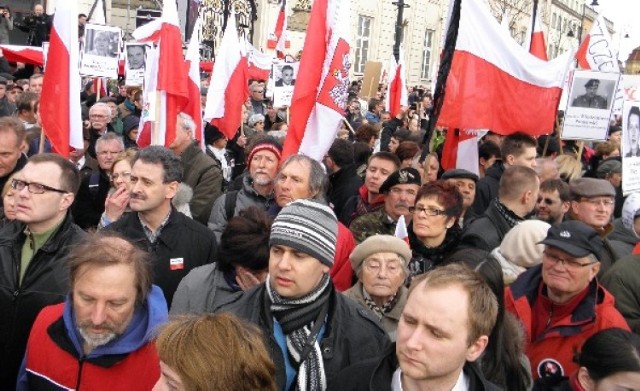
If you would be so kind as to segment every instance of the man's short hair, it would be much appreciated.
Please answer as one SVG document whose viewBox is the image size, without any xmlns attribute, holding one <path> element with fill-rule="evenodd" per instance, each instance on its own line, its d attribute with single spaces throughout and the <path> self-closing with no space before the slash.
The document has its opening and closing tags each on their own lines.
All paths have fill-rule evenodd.
<svg viewBox="0 0 640 391">
<path fill-rule="evenodd" d="M 326 204 L 326 191 L 328 187 L 328 179 L 322 166 L 319 162 L 305 155 L 293 155 L 288 158 L 281 164 L 276 180 L 280 176 L 280 172 L 288 165 L 293 162 L 301 163 L 309 167 L 309 192 L 317 194 L 310 199 Z"/>
<path fill-rule="evenodd" d="M 75 284 L 82 276 L 80 272 L 83 266 L 101 268 L 123 264 L 133 266 L 135 277 L 136 301 L 139 306 L 144 303 L 151 288 L 152 280 L 150 254 L 130 242 L 120 234 L 113 231 L 99 231 L 98 233 L 90 234 L 70 251 L 67 260 L 70 272 L 71 292 Z"/>
<path fill-rule="evenodd" d="M 85 17 L 86 19 L 87 15 L 83 13 L 79 13 L 81 14 L 78 14 L 78 18 Z"/>
<path fill-rule="evenodd" d="M 342 167 L 349 165 L 354 163 L 354 151 L 353 144 L 347 140 L 341 139 L 335 139 L 332 144 L 327 153 L 328 156 L 334 161 L 337 166 Z"/>
<path fill-rule="evenodd" d="M 169 183 L 175 181 L 182 182 L 183 176 L 183 168 L 180 158 L 172 151 L 164 147 L 155 145 L 147 147 L 138 151 L 132 161 L 132 166 L 139 160 L 144 163 L 162 165 L 164 172 L 163 179 L 163 183 Z"/>
<path fill-rule="evenodd" d="M 178 113 L 178 117 L 180 121 L 182 127 L 193 132 L 195 132 L 196 128 L 196 126 L 195 122 L 192 117 L 188 114 L 183 112 Z"/>
<path fill-rule="evenodd" d="M 103 109 L 107 116 L 111 121 L 112 117 L 112 112 L 110 107 L 105 103 L 101 102 L 96 102 L 98 103 L 93 104 L 89 110 L 90 113 L 93 112 L 97 109 Z"/>
<path fill-rule="evenodd" d="M 114 132 L 106 132 L 105 134 L 101 136 L 96 140 L 95 147 L 96 152 L 100 151 L 103 144 L 114 141 L 118 143 L 122 150 L 124 150 L 125 146 L 124 147 L 124 142 L 121 136 Z"/>
<path fill-rule="evenodd" d="M 478 150 L 479 154 L 479 158 L 485 158 L 483 159 L 488 160 L 492 157 L 500 158 L 501 156 L 500 146 L 492 141 L 486 141 L 479 145 Z"/>
<path fill-rule="evenodd" d="M 29 91 L 25 91 L 27 92 L 22 93 L 20 97 L 17 101 L 16 104 L 17 109 L 17 113 L 36 111 L 33 102 L 39 101 L 39 97 L 36 93 Z"/>
<path fill-rule="evenodd" d="M 631 106 L 631 107 L 628 114 L 628 119 L 633 115 L 635 115 L 639 117 L 640 119 L 640 108 L 637 106 Z"/>
<path fill-rule="evenodd" d="M 501 156 L 504 160 L 509 155 L 516 157 L 520 156 L 524 153 L 526 148 L 536 147 L 537 143 L 535 139 L 531 136 L 523 133 L 518 132 L 507 136 L 503 139 L 501 147 Z"/>
<path fill-rule="evenodd" d="M 376 153 L 369 157 L 367 164 L 368 166 L 373 159 L 377 159 L 386 160 L 392 162 L 395 166 L 394 172 L 400 168 L 401 162 L 398 157 L 394 154 L 390 152 L 382 151 Z"/>
<path fill-rule="evenodd" d="M 53 163 L 58 166 L 61 170 L 60 183 L 61 189 L 74 194 L 77 194 L 80 184 L 80 175 L 76 166 L 71 162 L 60 155 L 51 153 L 35 154 L 29 158 L 28 163 L 38 164 L 45 163 Z"/>
<path fill-rule="evenodd" d="M 372 112 L 376 109 L 376 108 L 381 102 L 381 100 L 376 98 L 371 98 L 368 103 L 368 110 Z"/>
<path fill-rule="evenodd" d="M 499 185 L 499 200 L 515 200 L 519 199 L 522 193 L 530 189 L 534 189 L 538 186 L 537 179 L 537 174 L 534 169 L 524 166 L 511 166 L 505 170 L 501 177 Z"/>
<path fill-rule="evenodd" d="M 37 79 L 45 77 L 43 73 L 35 73 L 29 77 L 29 82 L 30 82 Z"/>
<path fill-rule="evenodd" d="M 19 148 L 24 141 L 26 136 L 26 131 L 24 126 L 21 121 L 16 118 L 6 116 L 8 117 L 0 117 L 0 133 L 7 132 L 13 132 L 15 135 L 17 140 L 15 148 Z"/>
<path fill-rule="evenodd" d="M 469 345 L 473 344 L 476 340 L 482 336 L 489 336 L 496 322 L 498 313 L 498 301 L 494 293 L 481 275 L 467 266 L 459 263 L 451 263 L 428 272 L 415 278 L 409 290 L 408 299 L 413 292 L 419 289 L 425 290 L 446 287 L 453 285 L 460 285 L 467 293 L 469 298 L 468 311 L 469 329 L 467 343 Z"/>
<path fill-rule="evenodd" d="M 281 68 L 281 72 L 284 73 L 285 70 L 289 70 L 293 72 L 293 67 L 289 65 L 285 65 Z"/>
<path fill-rule="evenodd" d="M 395 152 L 396 156 L 402 161 L 409 159 L 413 159 L 420 151 L 420 147 L 416 142 L 410 141 L 402 141 L 398 146 Z"/>
<path fill-rule="evenodd" d="M 363 124 L 356 129 L 354 139 L 355 137 L 355 141 L 369 143 L 372 137 L 377 139 L 379 136 L 379 131 L 373 125 L 369 124 Z"/>
<path fill-rule="evenodd" d="M 548 179 L 540 183 L 540 192 L 547 192 L 551 193 L 557 191 L 560 198 L 562 202 L 567 202 L 572 200 L 570 188 L 568 184 L 560 179 Z"/>
</svg>

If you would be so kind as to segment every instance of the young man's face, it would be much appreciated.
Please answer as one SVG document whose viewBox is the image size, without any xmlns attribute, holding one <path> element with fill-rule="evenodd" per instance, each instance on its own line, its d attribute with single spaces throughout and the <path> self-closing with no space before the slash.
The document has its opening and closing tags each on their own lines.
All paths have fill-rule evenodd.
<svg viewBox="0 0 640 391">
<path fill-rule="evenodd" d="M 317 259 L 307 254 L 287 246 L 275 245 L 270 248 L 269 269 L 270 286 L 281 296 L 287 298 L 299 298 L 309 293 L 318 286 L 324 274 L 329 272 L 329 267 L 323 264 Z"/>
<path fill-rule="evenodd" d="M 144 66 L 144 62 L 145 58 L 144 59 L 145 52 L 143 46 L 139 45 L 134 46 L 129 46 L 127 49 L 127 56 L 129 63 L 129 69 L 140 69 Z"/>
</svg>

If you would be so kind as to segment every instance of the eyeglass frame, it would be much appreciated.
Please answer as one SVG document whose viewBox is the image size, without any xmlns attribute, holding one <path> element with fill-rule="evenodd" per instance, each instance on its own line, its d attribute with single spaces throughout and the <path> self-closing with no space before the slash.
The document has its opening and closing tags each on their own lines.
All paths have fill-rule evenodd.
<svg viewBox="0 0 640 391">
<path fill-rule="evenodd" d="M 555 265 L 561 262 L 563 266 L 570 269 L 579 270 L 582 268 L 590 266 L 600 262 L 598 261 L 589 262 L 584 264 L 579 262 L 558 257 L 554 255 L 548 253 L 545 249 L 542 254 L 544 259 L 545 258 L 549 260 Z"/>
<path fill-rule="evenodd" d="M 46 185 L 35 182 L 29 182 L 22 180 L 14 178 L 11 183 L 11 188 L 17 191 L 21 191 L 26 187 L 29 193 L 34 194 L 43 194 L 47 192 L 47 191 L 60 193 L 61 194 L 66 194 L 72 192 L 60 189 L 59 189 Z M 41 186 L 43 191 L 39 192 L 34 191 L 31 187 L 32 185 Z"/>
<path fill-rule="evenodd" d="M 430 208 L 426 208 L 413 206 L 414 207 L 409 207 L 409 212 L 412 214 L 417 214 L 421 212 L 423 212 L 426 216 L 430 217 L 441 216 L 448 216 L 446 210 L 442 210 Z"/>
<path fill-rule="evenodd" d="M 130 172 L 124 172 L 121 174 L 109 174 L 109 179 L 112 181 L 122 177 L 123 179 L 125 178 L 129 178 L 130 180 L 132 173 Z"/>
</svg>

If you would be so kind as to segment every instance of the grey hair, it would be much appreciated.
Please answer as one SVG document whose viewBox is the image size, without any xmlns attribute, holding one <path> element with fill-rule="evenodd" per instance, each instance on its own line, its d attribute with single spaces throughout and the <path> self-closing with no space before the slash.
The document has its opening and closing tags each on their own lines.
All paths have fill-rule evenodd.
<svg viewBox="0 0 640 391">
<path fill-rule="evenodd" d="M 98 108 L 96 109 L 102 108 L 106 112 L 109 119 L 110 120 L 112 119 L 112 115 L 111 108 L 106 103 L 102 102 L 98 102 L 91 106 L 90 110 L 89 108 L 89 113 L 91 113 L 94 109 Z"/>
<path fill-rule="evenodd" d="M 193 132 L 196 130 L 196 126 L 195 122 L 191 116 L 181 111 L 178 115 L 182 127 Z"/>
<path fill-rule="evenodd" d="M 261 114 L 254 114 L 250 116 L 248 120 L 248 125 L 252 127 L 254 127 L 256 123 L 261 121 L 265 121 L 265 116 Z"/>
<path fill-rule="evenodd" d="M 101 150 L 101 146 L 106 143 L 113 141 L 117 142 L 121 149 L 122 150 L 126 149 L 125 148 L 124 143 L 122 137 L 116 133 L 112 132 L 107 132 L 96 140 L 95 149 L 97 151 Z"/>
<path fill-rule="evenodd" d="M 182 182 L 183 176 L 183 169 L 180 157 L 179 157 L 172 151 L 164 147 L 155 145 L 147 147 L 138 151 L 132 161 L 132 166 L 139 160 L 145 163 L 152 164 L 157 164 L 162 166 L 164 171 L 163 182 L 168 183 L 175 181 Z"/>
<path fill-rule="evenodd" d="M 593 253 L 590 253 L 585 257 L 589 259 L 589 263 L 591 263 L 600 262 L 600 261 L 597 256 L 597 255 Z"/>
<path fill-rule="evenodd" d="M 304 163 L 310 166 L 309 181 L 309 188 L 310 192 L 316 194 L 311 199 L 326 205 L 327 204 L 326 193 L 328 186 L 328 178 L 322 165 L 317 161 L 305 155 L 297 154 L 299 155 L 293 155 L 286 159 L 281 165 L 276 180 L 277 181 L 283 168 L 293 162 Z"/>
</svg>

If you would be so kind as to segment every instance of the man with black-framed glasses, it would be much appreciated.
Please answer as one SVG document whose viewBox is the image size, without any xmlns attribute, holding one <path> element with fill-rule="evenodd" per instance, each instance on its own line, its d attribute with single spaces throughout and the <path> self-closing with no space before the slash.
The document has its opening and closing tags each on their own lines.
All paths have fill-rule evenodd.
<svg viewBox="0 0 640 391">
<path fill-rule="evenodd" d="M 73 202 L 80 183 L 78 170 L 71 162 L 56 154 L 39 154 L 30 158 L 24 168 L 15 174 L 11 182 L 16 200 L 16 220 L 5 224 L 0 230 L 0 314 L 0 352 L 0 384 L 7 389 L 13 389 L 18 369 L 25 352 L 25 348 L 31 326 L 40 310 L 47 305 L 63 302 L 69 287 L 64 259 L 72 245 L 83 239 L 84 232 L 73 223 L 69 209 Z"/>
<path fill-rule="evenodd" d="M 552 386 L 556 381 L 577 371 L 578 367 L 572 360 L 573 355 L 586 339 L 600 330 L 616 327 L 629 330 L 627 323 L 614 306 L 614 297 L 599 284 L 596 277 L 601 266 L 600 258 L 605 249 L 603 240 L 594 229 L 581 222 L 572 220 L 551 227 L 541 244 L 545 245 L 541 264 L 526 271 L 505 291 L 505 308 L 520 319 L 525 329 L 527 346 L 526 353 L 531 363 L 533 378 L 541 385 Z"/>
</svg>

